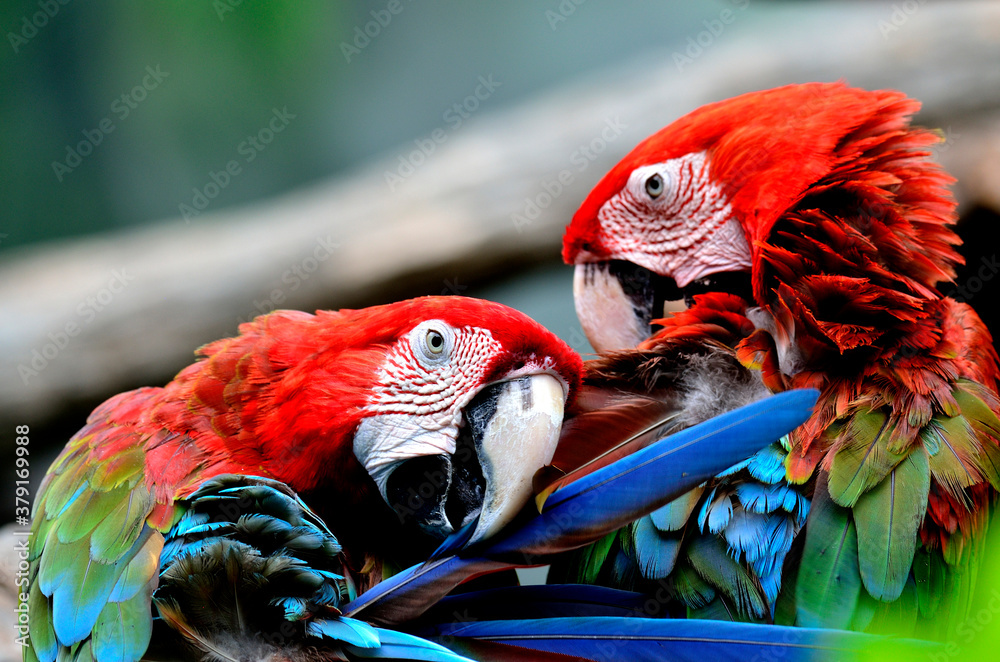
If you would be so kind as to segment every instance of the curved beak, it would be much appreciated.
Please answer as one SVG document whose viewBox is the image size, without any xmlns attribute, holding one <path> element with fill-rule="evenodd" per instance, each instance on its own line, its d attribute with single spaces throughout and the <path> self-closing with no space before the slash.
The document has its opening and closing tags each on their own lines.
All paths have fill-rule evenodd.
<svg viewBox="0 0 1000 662">
<path fill-rule="evenodd" d="M 574 298 L 577 314 L 587 338 L 596 351 L 603 352 L 633 348 L 651 335 L 651 321 L 664 315 L 664 303 L 668 298 L 680 298 L 680 293 L 671 279 L 662 277 L 640 266 L 625 261 L 606 261 L 576 265 L 574 275 Z"/>
<path fill-rule="evenodd" d="M 512 520 L 533 495 L 533 477 L 539 469 L 550 463 L 559 440 L 564 410 L 565 393 L 561 382 L 549 374 L 538 374 L 495 385 L 498 390 L 486 393 L 486 399 L 470 412 L 469 419 L 480 455 L 487 486 L 478 522 L 469 543 L 491 536 Z M 473 416 L 484 416 L 479 423 L 472 423 Z"/>
<path fill-rule="evenodd" d="M 404 525 L 415 525 L 434 538 L 441 539 L 466 526 L 472 527 L 470 543 L 490 536 L 512 520 L 532 497 L 532 479 L 537 470 L 550 462 L 558 442 L 566 397 L 563 384 L 551 374 L 538 373 L 485 386 L 463 410 L 462 423 L 457 427 L 445 426 L 435 430 L 421 429 L 414 418 L 397 414 L 366 418 L 355 437 L 355 454 L 375 480 L 384 499 L 395 511 Z M 399 450 L 392 461 L 373 470 L 369 461 L 373 448 L 385 448 L 387 440 Z"/>
</svg>

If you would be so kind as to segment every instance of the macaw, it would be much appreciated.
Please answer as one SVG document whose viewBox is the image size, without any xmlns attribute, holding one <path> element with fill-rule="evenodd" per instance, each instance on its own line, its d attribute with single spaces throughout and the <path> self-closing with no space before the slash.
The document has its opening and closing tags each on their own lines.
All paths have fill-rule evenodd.
<svg viewBox="0 0 1000 662">
<path fill-rule="evenodd" d="M 652 423 L 668 409 L 661 400 L 649 399 L 576 413 L 573 425 L 565 425 L 552 463 L 536 475 L 538 512 L 529 508 L 494 536 L 471 546 L 463 544 L 463 531 L 455 532 L 427 561 L 391 577 L 341 608 L 345 615 L 393 627 L 403 626 L 413 634 L 438 640 L 450 649 L 483 660 L 606 660 L 612 653 L 624 659 L 692 659 L 696 656 L 740 660 L 750 651 L 771 653 L 796 659 L 813 659 L 813 655 L 854 653 L 876 642 L 875 638 L 823 630 L 798 631 L 790 639 L 788 631 L 768 626 L 722 627 L 710 622 L 684 630 L 661 624 L 645 595 L 593 586 L 567 585 L 517 586 L 444 595 L 469 578 L 510 568 L 545 564 L 562 551 L 584 546 L 668 502 L 732 464 L 734 458 L 746 458 L 774 438 L 795 428 L 809 417 L 819 392 L 811 389 L 795 389 L 729 411 L 662 438 L 663 425 Z M 608 426 L 633 430 L 621 444 L 606 447 Z M 937 653 L 936 649 L 916 644 L 920 653 Z"/>
<path fill-rule="evenodd" d="M 458 529 L 472 545 L 504 527 L 532 497 L 532 475 L 553 457 L 565 406 L 577 390 L 582 360 L 566 344 L 526 316 L 499 304 L 460 297 L 428 297 L 365 309 L 315 313 L 277 311 L 241 325 L 239 336 L 213 342 L 199 350 L 201 357 L 163 388 L 143 388 L 113 397 L 97 408 L 51 466 L 40 489 L 31 527 L 28 660 L 131 661 L 179 646 L 195 658 L 260 657 L 270 641 L 256 637 L 261 648 L 248 653 L 235 633 L 253 631 L 268 621 L 282 634 L 281 659 L 295 659 L 325 642 L 332 658 L 413 656 L 406 659 L 457 659 L 442 649 L 340 615 L 339 606 L 388 575 L 422 558 Z M 244 598 L 220 598 L 213 586 L 239 586 Z M 159 615 L 153 644 L 153 606 Z"/>
<path fill-rule="evenodd" d="M 655 429 L 608 451 L 588 445 L 588 440 L 603 437 L 588 427 L 601 426 L 604 411 L 576 417 L 574 426 L 564 426 L 551 464 L 536 475 L 538 511 L 531 506 L 493 535 L 474 542 L 475 518 L 450 535 L 427 560 L 389 578 L 353 599 L 343 582 L 341 547 L 330 531 L 286 485 L 262 477 L 220 475 L 205 482 L 188 499 L 182 523 L 172 528 L 160 556 L 160 583 L 153 599 L 165 627 L 209 640 L 239 637 L 241 654 L 256 660 L 320 659 L 316 644 L 304 650 L 294 645 L 304 634 L 341 641 L 338 653 L 455 662 L 465 659 L 420 637 L 432 637 L 477 659 L 507 659 L 565 659 L 546 650 L 549 640 L 573 623 L 552 618 L 567 615 L 556 603 L 567 601 L 606 617 L 607 590 L 595 597 L 583 587 L 539 595 L 529 586 L 523 595 L 515 590 L 465 592 L 441 600 L 455 586 L 479 575 L 545 562 L 552 554 L 588 543 L 653 510 L 732 463 L 755 452 L 771 438 L 791 430 L 807 418 L 818 394 L 812 390 L 796 390 L 757 402 L 660 440 Z M 491 610 L 493 618 L 526 618 L 526 598 L 546 623 L 523 622 L 503 632 L 538 641 L 538 646 L 520 644 L 514 649 L 494 641 L 496 630 L 448 635 L 456 617 Z M 603 620 L 601 638 L 590 641 L 568 636 L 564 645 L 587 654 L 616 630 L 630 634 L 636 626 L 619 618 Z M 859 646 L 857 641 L 833 640 L 825 631 L 798 637 L 797 651 L 810 651 Z M 734 632 L 701 630 L 696 647 L 711 649 L 716 656 L 733 647 L 727 640 Z M 176 642 L 160 636 L 156 655 L 173 659 L 184 657 Z M 744 633 L 744 640 L 780 647 L 780 632 Z M 253 609 L 258 603 L 283 607 L 284 619 Z M 673 649 L 674 633 L 666 633 L 660 643 Z M 365 626 L 364 621 L 395 628 L 390 630 Z M 297 632 L 294 622 L 305 622 L 304 633 Z"/>
<path fill-rule="evenodd" d="M 691 419 L 717 402 L 748 401 L 790 388 L 813 387 L 822 393 L 808 422 L 766 448 L 633 525 L 566 560 L 556 569 L 555 578 L 661 590 L 690 615 L 943 637 L 966 617 L 1000 480 L 998 360 L 990 335 L 971 307 L 939 293 L 935 286 L 954 278 L 959 263 L 951 178 L 928 157 L 941 135 L 909 125 L 920 104 L 895 90 L 868 91 L 837 83 L 809 83 L 747 94 L 696 109 L 640 143 L 600 180 L 573 217 L 564 235 L 563 258 L 575 267 L 574 292 L 577 314 L 593 347 L 604 354 L 588 367 L 587 384 L 626 393 L 671 392 Z M 688 309 L 665 317 L 663 302 L 684 297 Z"/>
</svg>

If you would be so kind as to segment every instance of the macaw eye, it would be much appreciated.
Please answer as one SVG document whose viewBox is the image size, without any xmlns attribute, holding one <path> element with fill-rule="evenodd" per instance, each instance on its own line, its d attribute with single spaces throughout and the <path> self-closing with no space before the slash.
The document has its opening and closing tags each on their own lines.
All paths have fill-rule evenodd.
<svg viewBox="0 0 1000 662">
<path fill-rule="evenodd" d="M 645 183 L 645 190 L 651 199 L 656 199 L 663 193 L 664 187 L 664 183 L 660 174 L 654 174 L 648 178 Z"/>
<path fill-rule="evenodd" d="M 414 353 L 420 361 L 426 365 L 436 365 L 448 360 L 454 345 L 454 330 L 446 323 L 440 320 L 428 320 L 418 325 L 409 336 L 409 341 Z"/>
<path fill-rule="evenodd" d="M 425 339 L 426 346 L 429 352 L 436 355 L 440 354 L 444 350 L 445 344 L 445 340 L 443 335 L 437 331 L 432 329 L 427 332 Z"/>
</svg>

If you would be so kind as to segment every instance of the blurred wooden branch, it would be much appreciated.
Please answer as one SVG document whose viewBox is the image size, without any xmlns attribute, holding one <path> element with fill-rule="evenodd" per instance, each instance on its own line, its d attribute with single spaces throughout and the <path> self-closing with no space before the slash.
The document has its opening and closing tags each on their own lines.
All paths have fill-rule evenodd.
<svg viewBox="0 0 1000 662">
<path fill-rule="evenodd" d="M 998 203 L 1000 130 L 996 120 L 1000 99 L 1000 6 L 954 4 L 922 5 L 911 15 L 893 16 L 893 8 L 859 3 L 852 5 L 798 7 L 773 25 L 740 15 L 687 62 L 678 65 L 672 47 L 682 54 L 689 44 L 674 44 L 641 60 L 546 93 L 521 106 L 478 118 L 449 137 L 408 174 L 400 165 L 418 146 L 414 143 L 362 170 L 252 207 L 202 214 L 187 223 L 181 217 L 133 231 L 9 254 L 0 268 L 0 368 L 0 420 L 34 423 L 69 402 L 90 400 L 140 383 L 162 383 L 203 342 L 235 332 L 237 323 L 274 306 L 306 309 L 367 304 L 388 296 L 438 292 L 459 265 L 468 279 L 543 256 L 556 256 L 563 226 L 598 177 L 640 139 L 700 104 L 748 91 L 792 82 L 844 79 L 863 88 L 895 87 L 925 102 L 921 121 L 942 127 L 950 139 L 940 157 L 963 182 L 958 192 Z M 393 188 L 387 183 L 386 170 L 401 176 Z"/>
</svg>

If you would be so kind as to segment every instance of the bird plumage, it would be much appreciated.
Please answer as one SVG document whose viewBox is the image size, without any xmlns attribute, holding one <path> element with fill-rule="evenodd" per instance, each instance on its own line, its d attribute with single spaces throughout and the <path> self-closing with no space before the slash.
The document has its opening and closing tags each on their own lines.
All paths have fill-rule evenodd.
<svg viewBox="0 0 1000 662">
<path fill-rule="evenodd" d="M 315 507 L 342 547 L 344 580 L 363 588 L 433 549 L 438 542 L 426 532 L 437 525 L 445 536 L 452 522 L 419 520 L 423 512 L 443 512 L 453 475 L 433 495 L 441 511 L 426 508 L 415 516 L 395 511 L 358 453 L 360 448 L 395 455 L 377 464 L 382 476 L 410 460 L 436 454 L 447 465 L 463 434 L 477 434 L 480 445 L 498 436 L 464 417 L 481 405 L 475 398 L 482 392 L 492 398 L 482 424 L 505 402 L 508 424 L 524 423 L 522 445 L 544 444 L 555 445 L 563 404 L 576 391 L 581 361 L 563 342 L 526 316 L 498 304 L 459 297 L 431 297 L 366 309 L 310 314 L 280 310 L 242 325 L 239 336 L 210 343 L 199 351 L 203 359 L 187 367 L 164 388 L 145 388 L 115 396 L 96 409 L 51 467 L 42 484 L 33 516 L 29 603 L 31 614 L 29 659 L 51 660 L 86 648 L 100 660 L 137 660 L 149 641 L 152 619 L 151 606 L 166 535 L 176 539 L 176 526 L 186 523 L 190 499 L 208 480 L 227 473 L 282 482 Z M 483 509 L 459 513 L 476 521 L 489 510 L 518 510 L 530 496 L 530 477 L 536 467 L 527 466 L 525 475 L 488 503 L 461 493 L 462 507 Z M 471 451 L 485 472 L 476 483 L 488 498 L 493 485 L 489 459 Z M 525 397 L 501 400 L 510 383 Z M 547 389 L 532 401 L 532 388 L 541 383 Z M 122 643 L 120 623 L 130 624 Z M 365 446 L 357 446 L 363 425 Z"/>
<path fill-rule="evenodd" d="M 713 481 L 686 526 L 688 539 L 718 530 L 732 559 L 750 573 L 750 586 L 786 621 L 873 629 L 896 601 L 905 600 L 942 635 L 965 616 L 1000 475 L 996 474 L 998 361 L 990 335 L 970 307 L 939 294 L 935 286 L 954 277 L 959 255 L 950 177 L 928 157 L 940 135 L 909 125 L 920 104 L 896 91 L 865 91 L 837 83 L 810 83 L 753 93 L 701 107 L 642 142 L 600 181 L 566 228 L 563 256 L 578 269 L 577 306 L 589 337 L 601 349 L 620 349 L 621 331 L 607 333 L 594 323 L 603 307 L 632 307 L 641 333 L 628 336 L 639 352 L 670 355 L 698 340 L 725 345 L 772 392 L 807 386 L 822 391 L 813 417 L 782 442 L 784 476 L 776 483 L 739 477 L 735 491 L 713 506 L 733 475 Z M 660 321 L 617 274 L 628 271 L 628 262 L 689 300 L 689 309 Z M 808 498 L 812 503 L 804 537 L 797 535 L 802 507 L 759 513 L 762 490 L 773 490 L 784 505 Z M 760 548 L 779 565 L 782 553 L 802 565 L 776 577 L 758 563 Z M 729 586 L 730 603 L 741 602 L 730 578 L 713 578 L 716 588 Z M 734 616 L 761 617 L 744 599 Z M 769 537 L 747 554 L 748 532 Z M 719 528 L 740 511 L 740 531 Z M 687 240 L 678 239 L 677 228 L 688 230 Z M 831 551 L 831 534 L 843 542 Z"/>
</svg>

